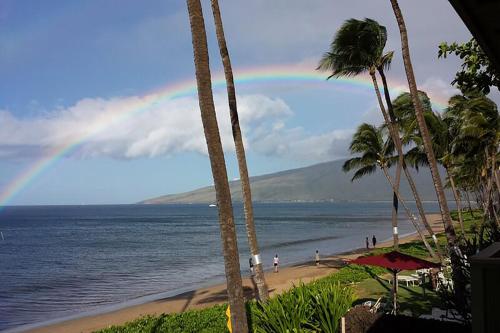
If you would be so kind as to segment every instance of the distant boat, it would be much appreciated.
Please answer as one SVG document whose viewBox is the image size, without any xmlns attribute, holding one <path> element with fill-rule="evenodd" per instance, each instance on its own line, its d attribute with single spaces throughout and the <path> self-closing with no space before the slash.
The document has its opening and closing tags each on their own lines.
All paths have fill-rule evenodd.
<svg viewBox="0 0 500 333">
<path fill-rule="evenodd" d="M 215 204 L 210 204 L 209 207 L 217 207 L 217 205 Z"/>
</svg>

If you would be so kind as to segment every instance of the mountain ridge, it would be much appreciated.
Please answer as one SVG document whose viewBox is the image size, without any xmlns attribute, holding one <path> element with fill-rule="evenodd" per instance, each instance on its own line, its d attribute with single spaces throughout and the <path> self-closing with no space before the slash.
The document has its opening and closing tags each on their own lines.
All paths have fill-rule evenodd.
<svg viewBox="0 0 500 333">
<path fill-rule="evenodd" d="M 378 170 L 373 174 L 351 182 L 352 173 L 344 173 L 341 168 L 345 160 L 335 160 L 299 168 L 280 171 L 273 173 L 250 177 L 253 202 L 307 202 L 350 201 L 392 201 L 392 191 L 383 173 Z M 191 191 L 175 194 L 170 194 L 143 200 L 138 204 L 168 204 L 183 203 L 187 204 L 204 203 L 214 203 L 216 200 L 213 186 L 206 186 Z M 437 201 L 429 169 L 421 168 L 419 172 L 411 171 L 422 200 L 427 201 Z M 233 201 L 238 202 L 242 200 L 240 180 L 230 181 L 230 187 Z M 401 177 L 401 195 L 409 201 L 413 201 L 413 197 L 405 177 Z M 452 199 L 451 193 L 447 190 L 447 198 Z M 440 175 L 445 171 L 440 168 Z"/>
</svg>

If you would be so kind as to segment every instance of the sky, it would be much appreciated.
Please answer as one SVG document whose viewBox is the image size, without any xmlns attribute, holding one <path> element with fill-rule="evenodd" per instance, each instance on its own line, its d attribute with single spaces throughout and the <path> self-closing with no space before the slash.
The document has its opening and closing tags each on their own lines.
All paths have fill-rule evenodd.
<svg viewBox="0 0 500 333">
<path fill-rule="evenodd" d="M 186 191 L 213 184 L 195 89 L 194 67 L 189 22 L 185 1 L 169 0 L 75 0 L 29 1 L 1 0 L 0 9 L 0 204 L 22 205 L 41 204 L 106 204 L 131 203 L 161 195 Z M 395 50 L 395 56 L 388 74 L 389 85 L 397 92 L 405 87 L 406 79 L 401 57 L 399 33 L 389 1 L 379 1 L 219 0 L 228 46 L 235 75 L 239 111 L 250 175 L 258 175 L 347 157 L 350 137 L 361 122 L 379 124 L 381 120 L 373 90 L 364 77 L 351 80 L 325 80 L 328 74 L 314 71 L 319 59 L 327 49 L 335 32 L 347 18 L 372 18 L 388 28 L 387 50 Z M 437 110 L 445 106 L 447 98 L 458 92 L 450 84 L 461 63 L 455 58 L 437 59 L 437 47 L 441 41 L 467 41 L 471 35 L 447 1 L 424 0 L 420 1 L 399 0 L 407 25 L 413 64 L 419 88 L 428 92 Z M 238 179 L 238 172 L 230 128 L 227 101 L 209 0 L 202 0 L 209 43 L 210 65 L 214 80 L 219 80 L 214 90 L 216 108 L 230 179 Z M 493 92 L 490 97 L 499 102 L 499 92 Z"/>
</svg>

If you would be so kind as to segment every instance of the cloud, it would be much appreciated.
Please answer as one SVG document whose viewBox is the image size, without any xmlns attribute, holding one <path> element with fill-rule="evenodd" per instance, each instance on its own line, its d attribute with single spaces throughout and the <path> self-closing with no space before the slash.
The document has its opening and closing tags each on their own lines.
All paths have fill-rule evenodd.
<svg viewBox="0 0 500 333">
<path fill-rule="evenodd" d="M 194 152 L 206 154 L 206 146 L 197 98 L 189 97 L 165 101 L 158 100 L 155 96 L 131 96 L 107 99 L 98 98 L 81 100 L 71 107 L 55 110 L 34 118 L 19 118 L 7 111 L 0 111 L 0 155 L 4 158 L 32 158 L 73 145 L 79 145 L 72 155 L 78 158 L 107 157 L 125 159 L 160 156 L 186 152 Z M 257 153 L 314 161 L 330 159 L 339 155 L 345 155 L 345 141 L 349 131 L 339 131 L 318 135 L 308 135 L 302 127 L 289 128 L 285 125 L 287 118 L 293 116 L 292 110 L 282 99 L 269 97 L 262 95 L 239 95 L 238 100 L 239 118 L 245 141 L 249 149 Z M 225 95 L 215 95 L 215 102 L 222 141 L 225 151 L 234 151 L 228 106 Z"/>
<path fill-rule="evenodd" d="M 82 142 L 76 154 L 81 158 L 104 156 L 123 158 L 151 157 L 189 151 L 193 152 L 206 153 L 206 146 L 197 99 L 192 97 L 166 101 L 154 101 L 155 96 L 110 98 L 82 99 L 70 108 L 56 110 L 35 118 L 18 118 L 6 111 L 0 111 L 0 155 L 6 157 L 29 157 L 45 151 Z M 292 113 L 283 100 L 270 98 L 262 95 L 238 96 L 241 127 L 250 129 L 261 124 L 264 120 L 271 121 L 278 116 L 281 120 Z M 233 149 L 229 115 L 226 98 L 216 95 L 215 101 L 220 123 L 222 140 L 226 149 Z"/>
<path fill-rule="evenodd" d="M 440 78 L 436 77 L 430 77 L 422 83 L 418 88 L 426 92 L 431 100 L 432 101 L 438 104 L 439 107 L 445 107 L 449 98 L 456 94 L 460 94 L 460 91 L 454 87 L 448 82 L 446 82 Z"/>
<path fill-rule="evenodd" d="M 251 145 L 254 150 L 268 156 L 276 156 L 298 161 L 319 162 L 342 158 L 348 156 L 349 154 L 347 149 L 354 130 L 350 129 L 336 130 L 321 134 L 314 135 L 308 134 L 302 127 L 288 128 L 280 126 L 269 130 L 262 130 L 259 136 L 252 141 Z"/>
<path fill-rule="evenodd" d="M 379 104 L 374 102 L 372 106 L 363 113 L 360 123 L 367 123 L 379 126 L 383 124 L 384 120 Z"/>
</svg>

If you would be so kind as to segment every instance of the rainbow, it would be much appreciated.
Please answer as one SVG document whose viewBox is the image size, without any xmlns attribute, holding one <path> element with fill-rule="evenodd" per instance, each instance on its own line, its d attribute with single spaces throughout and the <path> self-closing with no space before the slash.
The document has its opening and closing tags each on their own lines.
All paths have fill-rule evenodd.
<svg viewBox="0 0 500 333">
<path fill-rule="evenodd" d="M 70 139 L 66 144 L 51 148 L 45 151 L 44 155 L 19 174 L 3 190 L 0 194 L 0 210 L 11 202 L 13 198 L 41 174 L 65 156 L 76 150 L 94 135 L 115 124 L 141 113 L 146 112 L 153 106 L 164 101 L 182 97 L 193 96 L 197 94 L 196 80 L 190 79 L 166 85 L 156 90 L 148 92 L 125 107 L 111 115 L 103 115 L 95 124 L 90 124 L 88 129 L 85 133 Z M 367 76 L 361 76 L 336 79 L 326 82 L 326 74 L 315 71 L 313 65 L 275 65 L 255 68 L 250 68 L 235 70 L 234 75 L 237 87 L 251 83 L 288 84 L 292 83 L 320 85 L 333 89 L 343 87 L 355 92 L 361 90 L 373 90 L 371 79 Z M 212 75 L 212 84 L 214 90 L 225 88 L 224 74 L 222 72 Z M 391 81 L 391 92 L 396 94 L 406 90 L 404 84 Z M 442 109 L 446 103 L 442 99 L 432 96 L 436 107 Z"/>
</svg>

